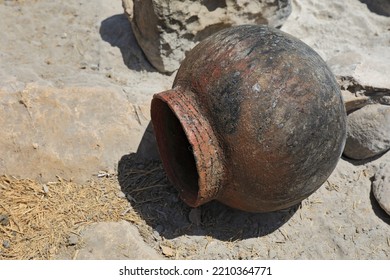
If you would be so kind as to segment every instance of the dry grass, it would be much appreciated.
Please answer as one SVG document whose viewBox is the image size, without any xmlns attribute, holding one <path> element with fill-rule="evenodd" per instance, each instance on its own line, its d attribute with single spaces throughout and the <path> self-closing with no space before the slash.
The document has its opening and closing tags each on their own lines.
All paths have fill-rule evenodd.
<svg viewBox="0 0 390 280">
<path fill-rule="evenodd" d="M 4 218 L 0 222 L 0 259 L 53 259 L 62 247 L 67 246 L 67 239 L 70 233 L 78 234 L 82 227 L 93 222 L 127 220 L 136 222 L 139 218 L 133 211 L 129 211 L 130 206 L 127 200 L 118 196 L 120 190 L 116 178 L 104 178 L 93 180 L 83 185 L 65 181 L 60 179 L 56 182 L 43 184 L 27 179 L 19 180 L 15 178 L 6 176 L 0 176 L 0 215 Z"/>
</svg>

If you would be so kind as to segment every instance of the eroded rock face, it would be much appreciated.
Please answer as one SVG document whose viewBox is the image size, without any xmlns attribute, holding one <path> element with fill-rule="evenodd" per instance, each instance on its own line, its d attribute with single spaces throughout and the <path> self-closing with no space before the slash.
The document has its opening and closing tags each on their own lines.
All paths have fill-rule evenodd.
<svg viewBox="0 0 390 280">
<path fill-rule="evenodd" d="M 347 138 L 344 153 L 347 157 L 354 159 L 366 159 L 383 153 L 390 149 L 390 106 L 378 104 L 368 105 L 348 115 L 347 120 Z"/>
<path fill-rule="evenodd" d="M 169 73 L 178 69 L 181 61 L 184 59 L 186 52 L 193 48 L 196 43 L 219 30 L 235 25 L 244 24 L 267 24 L 273 27 L 278 27 L 282 25 L 291 12 L 291 7 L 290 0 L 276 0 L 272 1 L 262 0 L 251 1 L 247 0 L 204 0 L 200 1 L 188 0 L 178 1 L 156 0 L 123 0 L 123 5 L 126 13 L 131 19 L 134 32 L 138 42 L 149 60 L 154 67 L 161 72 Z M 134 8 L 130 6 L 134 1 Z M 129 13 L 133 10 L 133 15 Z"/>
</svg>

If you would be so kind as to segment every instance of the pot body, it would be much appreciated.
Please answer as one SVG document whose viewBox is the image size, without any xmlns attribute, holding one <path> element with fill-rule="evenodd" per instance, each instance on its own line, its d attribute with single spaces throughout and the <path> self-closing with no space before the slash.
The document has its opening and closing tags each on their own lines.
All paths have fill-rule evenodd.
<svg viewBox="0 0 390 280">
<path fill-rule="evenodd" d="M 235 208 L 252 212 L 268 212 L 290 207 L 305 199 L 322 185 L 334 169 L 341 155 L 345 143 L 346 131 L 346 114 L 339 87 L 332 73 L 316 52 L 299 40 L 278 30 L 266 26 L 244 25 L 225 29 L 207 38 L 190 51 L 178 71 L 172 89 L 155 95 L 152 101 L 151 115 L 162 162 L 169 178 L 182 197 L 190 206 L 195 207 L 214 199 Z"/>
</svg>

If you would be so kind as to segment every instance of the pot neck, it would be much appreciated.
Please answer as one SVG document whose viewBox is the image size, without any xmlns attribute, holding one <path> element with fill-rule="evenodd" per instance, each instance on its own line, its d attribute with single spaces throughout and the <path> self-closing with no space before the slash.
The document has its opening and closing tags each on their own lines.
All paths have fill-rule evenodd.
<svg viewBox="0 0 390 280">
<path fill-rule="evenodd" d="M 225 177 L 223 154 L 218 140 L 207 118 L 197 101 L 196 96 L 192 91 L 184 89 L 180 87 L 176 87 L 170 90 L 154 95 L 151 106 L 151 117 L 162 162 L 168 177 L 172 183 L 178 190 L 182 199 L 190 206 L 196 207 L 218 197 Z"/>
</svg>

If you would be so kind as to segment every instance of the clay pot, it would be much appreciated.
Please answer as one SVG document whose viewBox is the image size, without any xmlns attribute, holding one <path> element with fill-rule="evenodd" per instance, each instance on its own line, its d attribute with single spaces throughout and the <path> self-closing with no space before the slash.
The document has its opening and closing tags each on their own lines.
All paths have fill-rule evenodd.
<svg viewBox="0 0 390 280">
<path fill-rule="evenodd" d="M 333 171 L 344 147 L 346 135 L 346 114 L 339 87 L 330 70 L 316 52 L 299 40 L 278 30 L 264 26 L 244 25 L 223 30 L 204 40 L 189 52 L 178 71 L 172 89 L 155 95 L 151 105 L 151 115 L 160 154 L 166 172 L 171 182 L 178 190 L 182 199 L 190 206 L 195 207 L 214 199 L 232 207 L 251 212 L 267 212 L 290 207 L 300 202 L 319 188 Z"/>
</svg>

